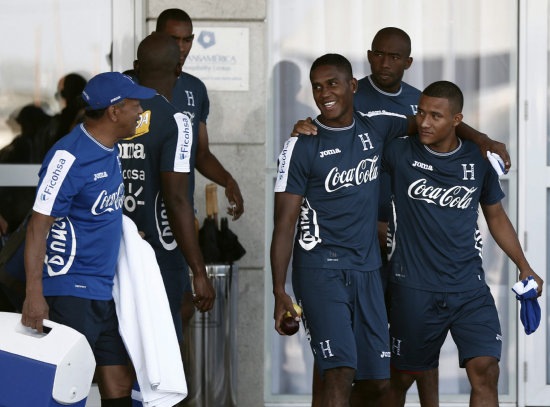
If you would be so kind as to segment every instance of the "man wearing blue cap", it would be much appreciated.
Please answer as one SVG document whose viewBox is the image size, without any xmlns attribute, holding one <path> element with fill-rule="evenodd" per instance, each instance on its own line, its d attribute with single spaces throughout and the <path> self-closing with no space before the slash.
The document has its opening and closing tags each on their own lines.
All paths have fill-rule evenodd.
<svg viewBox="0 0 550 407">
<path fill-rule="evenodd" d="M 128 366 L 128 357 L 119 333 L 112 291 L 122 225 L 122 209 L 124 197 L 124 187 L 116 142 L 121 139 L 133 135 L 142 110 L 139 100 L 153 97 L 156 91 L 137 85 L 128 77 L 118 72 L 109 72 L 97 75 L 89 81 L 83 92 L 83 98 L 87 104 L 84 123 L 76 127 L 52 147 L 46 156 L 39 173 L 40 177 L 31 219 L 28 224 L 25 249 L 26 295 L 22 313 L 22 324 L 42 332 L 44 318 L 72 327 L 87 337 L 96 359 L 96 376 L 103 407 L 131 406 L 132 375 Z"/>
</svg>

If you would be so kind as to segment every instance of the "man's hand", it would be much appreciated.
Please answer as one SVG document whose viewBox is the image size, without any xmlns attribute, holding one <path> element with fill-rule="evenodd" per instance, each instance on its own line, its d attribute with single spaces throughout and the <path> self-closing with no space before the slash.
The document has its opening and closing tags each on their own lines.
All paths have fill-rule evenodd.
<svg viewBox="0 0 550 407">
<path fill-rule="evenodd" d="M 299 317 L 294 308 L 292 298 L 285 293 L 279 295 L 275 295 L 274 320 L 275 318 L 275 330 L 281 335 L 286 335 L 281 329 L 281 323 L 286 312 L 290 312 L 293 317 L 297 320 L 299 320 Z"/>
<path fill-rule="evenodd" d="M 530 268 L 519 272 L 519 281 L 526 280 L 529 276 L 533 276 L 533 277 L 537 283 L 538 287 L 537 289 L 538 293 L 538 297 L 540 297 L 542 293 L 544 281 L 531 269 Z"/>
<path fill-rule="evenodd" d="M 291 137 L 296 137 L 300 134 L 311 135 L 317 135 L 317 128 L 316 126 L 312 124 L 312 120 L 309 116 L 306 120 L 301 120 L 296 123 L 291 134 Z"/>
<path fill-rule="evenodd" d="M 7 233 L 8 227 L 8 223 L 0 214 L 0 235 L 4 235 Z"/>
<path fill-rule="evenodd" d="M 507 150 L 505 144 L 491 139 L 487 137 L 480 146 L 480 149 L 484 158 L 487 159 L 487 152 L 489 151 L 497 154 L 501 157 L 504 162 L 505 168 L 505 172 L 508 172 L 511 166 L 511 160 Z"/>
<path fill-rule="evenodd" d="M 42 294 L 36 294 L 30 295 L 28 293 L 23 304 L 21 321 L 24 326 L 30 327 L 36 330 L 41 333 L 43 332 L 43 319 L 48 319 L 49 313 L 49 308 L 47 302 Z"/>
<path fill-rule="evenodd" d="M 240 218 L 244 211 L 244 202 L 241 194 L 240 189 L 236 181 L 231 177 L 226 184 L 225 190 L 225 194 L 227 198 L 230 205 L 227 209 L 227 214 L 231 216 L 233 221 L 234 221 Z"/>
<path fill-rule="evenodd" d="M 202 273 L 193 277 L 193 285 L 194 289 L 193 300 L 196 308 L 201 312 L 205 312 L 210 310 L 213 306 L 216 295 L 210 280 L 206 274 L 207 273 Z"/>
</svg>

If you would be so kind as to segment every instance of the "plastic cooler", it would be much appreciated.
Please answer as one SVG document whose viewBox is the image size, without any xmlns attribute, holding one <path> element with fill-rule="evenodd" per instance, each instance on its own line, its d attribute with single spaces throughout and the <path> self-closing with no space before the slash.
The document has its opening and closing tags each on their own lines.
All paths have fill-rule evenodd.
<svg viewBox="0 0 550 407">
<path fill-rule="evenodd" d="M 0 407 L 7 407 L 84 406 L 90 389 L 95 367 L 95 360 L 91 349 L 85 337 L 74 329 L 44 319 L 44 326 L 49 328 L 49 333 L 41 334 L 20 324 L 21 314 L 0 312 Z"/>
</svg>

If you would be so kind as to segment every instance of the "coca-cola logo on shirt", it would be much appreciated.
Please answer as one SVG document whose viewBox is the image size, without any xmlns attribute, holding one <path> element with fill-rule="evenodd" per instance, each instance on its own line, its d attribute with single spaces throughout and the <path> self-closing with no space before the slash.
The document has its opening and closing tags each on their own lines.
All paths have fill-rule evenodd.
<svg viewBox="0 0 550 407">
<path fill-rule="evenodd" d="M 327 192 L 334 192 L 342 188 L 357 186 L 374 180 L 378 178 L 378 162 L 379 156 L 375 156 L 372 158 L 368 158 L 360 161 L 356 167 L 344 170 L 341 170 L 337 167 L 332 168 L 325 179 L 325 188 Z"/>
<path fill-rule="evenodd" d="M 410 184 L 408 191 L 408 195 L 411 199 L 420 200 L 443 207 L 447 207 L 461 209 L 466 209 L 469 207 L 472 200 L 472 196 L 477 189 L 477 187 L 468 188 L 468 187 L 458 185 L 446 188 L 428 185 L 427 179 L 421 178 Z"/>
<path fill-rule="evenodd" d="M 116 192 L 109 193 L 107 190 L 102 190 L 96 199 L 91 210 L 92 215 L 101 215 L 102 213 L 109 212 L 117 211 L 121 209 L 124 201 L 124 185 L 125 184 L 121 183 L 118 188 Z"/>
</svg>

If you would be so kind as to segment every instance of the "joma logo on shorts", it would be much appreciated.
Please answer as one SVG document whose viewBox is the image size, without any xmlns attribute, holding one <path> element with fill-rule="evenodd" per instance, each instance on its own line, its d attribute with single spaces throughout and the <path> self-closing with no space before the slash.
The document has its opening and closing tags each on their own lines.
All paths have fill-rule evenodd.
<svg viewBox="0 0 550 407">
<path fill-rule="evenodd" d="M 334 149 L 325 150 L 320 152 L 320 158 L 322 158 L 329 155 L 333 155 L 336 154 L 341 153 L 341 150 L 338 148 Z"/>
<path fill-rule="evenodd" d="M 391 352 L 382 351 L 380 357 L 381 358 L 390 358 L 391 356 Z"/>
</svg>

